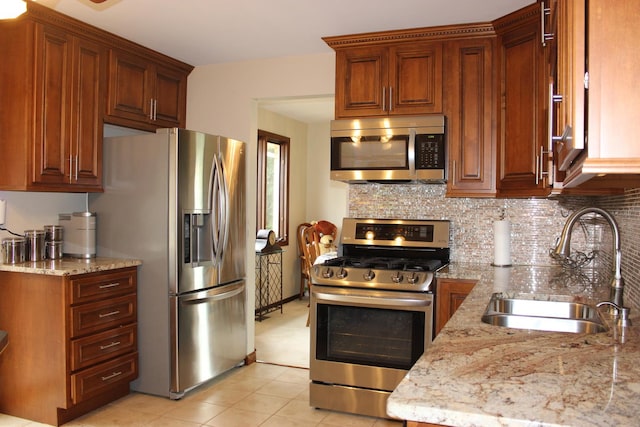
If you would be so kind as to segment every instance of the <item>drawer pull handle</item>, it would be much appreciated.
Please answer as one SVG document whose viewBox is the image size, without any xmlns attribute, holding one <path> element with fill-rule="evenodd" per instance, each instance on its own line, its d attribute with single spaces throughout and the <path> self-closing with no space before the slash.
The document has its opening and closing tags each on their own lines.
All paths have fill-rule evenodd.
<svg viewBox="0 0 640 427">
<path fill-rule="evenodd" d="M 114 311 L 102 314 L 103 313 L 99 314 L 99 317 L 102 318 L 108 317 L 116 315 L 120 313 L 120 310 L 115 310 L 117 311 Z"/>
<path fill-rule="evenodd" d="M 107 376 L 101 377 L 102 381 L 107 381 L 116 377 L 122 375 L 123 372 L 121 371 L 117 371 L 119 372 L 114 372 L 111 374 Z"/>
<path fill-rule="evenodd" d="M 118 282 L 114 282 L 116 283 L 113 283 L 102 285 L 99 286 L 100 289 L 105 289 L 119 286 L 121 284 Z"/>
<path fill-rule="evenodd" d="M 103 350 L 120 345 L 122 343 L 119 341 L 115 342 L 111 342 L 111 343 L 107 345 L 103 345 L 99 346 L 100 350 Z"/>
</svg>

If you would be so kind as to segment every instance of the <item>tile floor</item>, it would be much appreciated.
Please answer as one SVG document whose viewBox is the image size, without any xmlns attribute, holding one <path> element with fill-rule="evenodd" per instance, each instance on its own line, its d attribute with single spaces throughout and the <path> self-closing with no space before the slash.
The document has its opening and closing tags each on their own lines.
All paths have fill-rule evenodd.
<svg viewBox="0 0 640 427">
<path fill-rule="evenodd" d="M 179 401 L 136 393 L 130 395 L 66 424 L 69 427 L 113 427 L 118 426 L 191 427 L 250 427 L 254 426 L 269 427 L 311 426 L 320 427 L 338 426 L 369 427 L 400 427 L 403 423 L 312 408 L 308 405 L 308 369 L 304 368 L 260 362 L 234 369 L 202 386 Z M 267 321 L 277 319 L 278 327 L 286 328 L 283 318 L 290 313 L 297 323 L 303 311 L 298 304 L 304 303 L 297 300 L 298 308 L 284 306 L 283 315 L 272 313 L 269 319 L 256 326 L 256 343 L 258 359 L 261 360 L 258 336 L 269 330 Z M 0 414 L 0 427 L 44 426 L 34 422 Z M 285 352 L 293 352 L 290 343 Z M 302 327 L 307 321 L 303 315 Z M 272 358 L 264 354 L 266 359 Z"/>
</svg>

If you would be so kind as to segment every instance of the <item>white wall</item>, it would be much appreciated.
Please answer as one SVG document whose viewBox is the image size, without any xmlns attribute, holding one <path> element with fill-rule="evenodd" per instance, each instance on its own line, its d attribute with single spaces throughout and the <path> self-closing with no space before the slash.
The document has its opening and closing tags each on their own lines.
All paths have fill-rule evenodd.
<svg viewBox="0 0 640 427">
<path fill-rule="evenodd" d="M 80 212 L 86 210 L 86 193 L 80 193 L 73 194 L 69 193 L 57 193 L 10 191 L 0 191 L 0 199 L 7 200 L 5 224 L 2 227 L 15 233 L 22 235 L 25 230 L 36 229 L 42 230 L 44 225 L 58 225 L 58 213 Z M 6 231 L 0 231 L 0 237 L 5 238 L 12 236 Z"/>
<path fill-rule="evenodd" d="M 252 237 L 255 233 L 256 158 L 257 106 L 260 99 L 330 95 L 334 93 L 335 81 L 335 55 L 331 53 L 323 54 L 201 66 L 195 68 L 189 77 L 187 100 L 187 128 L 227 136 L 247 142 L 247 235 Z M 247 248 L 247 323 L 248 329 L 247 354 L 254 352 L 254 308 L 255 302 L 254 249 L 250 241 Z M 288 263 L 282 268 L 290 270 L 295 267 Z M 290 246 L 289 252 L 295 251 L 295 247 Z"/>
</svg>

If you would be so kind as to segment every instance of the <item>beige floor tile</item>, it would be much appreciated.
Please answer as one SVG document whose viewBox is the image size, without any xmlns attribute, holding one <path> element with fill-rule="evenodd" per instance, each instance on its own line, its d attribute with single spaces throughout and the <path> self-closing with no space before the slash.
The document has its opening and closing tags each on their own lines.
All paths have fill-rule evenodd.
<svg viewBox="0 0 640 427">
<path fill-rule="evenodd" d="M 378 419 L 374 422 L 373 427 L 401 427 L 403 426 L 403 422 L 399 420 L 382 419 Z"/>
<path fill-rule="evenodd" d="M 296 400 L 292 400 L 275 414 L 278 416 L 293 419 L 311 421 L 319 423 L 327 417 L 328 411 L 317 410 L 309 405 L 308 401 Z"/>
<path fill-rule="evenodd" d="M 226 407 L 213 404 L 207 402 L 193 401 L 184 402 L 173 409 L 164 414 L 163 417 L 170 418 L 199 423 L 204 423 L 208 421 L 225 410 Z"/>
<path fill-rule="evenodd" d="M 275 378 L 280 381 L 286 382 L 297 383 L 308 385 L 310 380 L 309 375 L 309 369 L 289 369 L 280 375 Z"/>
<path fill-rule="evenodd" d="M 343 413 L 339 412 L 327 411 L 328 413 L 326 417 L 322 421 L 322 426 L 357 427 L 372 427 L 377 418 L 371 417 L 352 414 Z"/>
<path fill-rule="evenodd" d="M 164 414 L 181 404 L 177 401 L 171 400 L 163 397 L 155 396 L 134 392 L 109 405 L 133 410 L 145 413 L 160 415 Z"/>
<path fill-rule="evenodd" d="M 266 384 L 255 392 L 257 393 L 293 399 L 307 388 L 309 386 L 306 384 L 302 384 L 285 382 L 274 380 Z"/>
<path fill-rule="evenodd" d="M 31 421 L 8 415 L 0 414 L 0 427 L 21 427 L 29 425 Z M 41 426 L 45 426 L 42 424 L 34 423 L 34 425 Z"/>
<path fill-rule="evenodd" d="M 264 423 L 259 427 L 316 427 L 318 424 L 313 421 L 306 420 L 292 419 L 287 418 L 278 416 L 272 416 Z"/>
<path fill-rule="evenodd" d="M 260 426 L 265 420 L 271 416 L 271 414 L 244 410 L 236 408 L 229 408 L 206 423 L 207 426 L 218 427 L 251 427 Z"/>
<path fill-rule="evenodd" d="M 199 427 L 203 425 L 198 422 L 193 422 L 175 419 L 165 417 L 161 417 L 149 423 L 149 427 Z"/>
<path fill-rule="evenodd" d="M 76 420 L 76 422 L 83 426 L 94 427 L 136 427 L 149 425 L 152 421 L 158 419 L 159 415 L 145 413 L 132 410 L 127 408 L 123 408 L 116 406 L 107 406 L 101 410 L 95 411 Z"/>
<path fill-rule="evenodd" d="M 234 408 L 252 411 L 266 413 L 271 415 L 274 414 L 288 403 L 289 399 L 280 397 L 265 395 L 254 393 L 236 404 L 232 407 Z"/>
<path fill-rule="evenodd" d="M 197 400 L 210 403 L 221 406 L 230 407 L 248 396 L 252 393 L 252 390 L 237 389 L 228 387 L 222 385 L 219 387 L 213 387 L 201 392 L 196 396 Z"/>
</svg>

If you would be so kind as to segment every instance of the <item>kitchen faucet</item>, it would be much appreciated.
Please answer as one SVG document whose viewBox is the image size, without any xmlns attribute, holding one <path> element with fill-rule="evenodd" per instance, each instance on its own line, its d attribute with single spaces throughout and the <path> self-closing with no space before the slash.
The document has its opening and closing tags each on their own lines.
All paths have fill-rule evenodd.
<svg viewBox="0 0 640 427">
<path fill-rule="evenodd" d="M 617 223 L 611 214 L 603 209 L 595 207 L 586 207 L 576 211 L 568 217 L 561 234 L 557 242 L 556 248 L 552 250 L 551 255 L 556 258 L 567 259 L 570 255 L 570 242 L 572 229 L 579 218 L 588 213 L 598 213 L 608 222 L 611 227 L 614 241 L 613 242 L 615 260 L 614 258 L 613 277 L 611 283 L 611 288 L 609 302 L 610 310 L 610 314 L 616 314 L 624 308 L 623 301 L 624 280 L 621 274 L 621 252 L 620 233 Z"/>
</svg>

